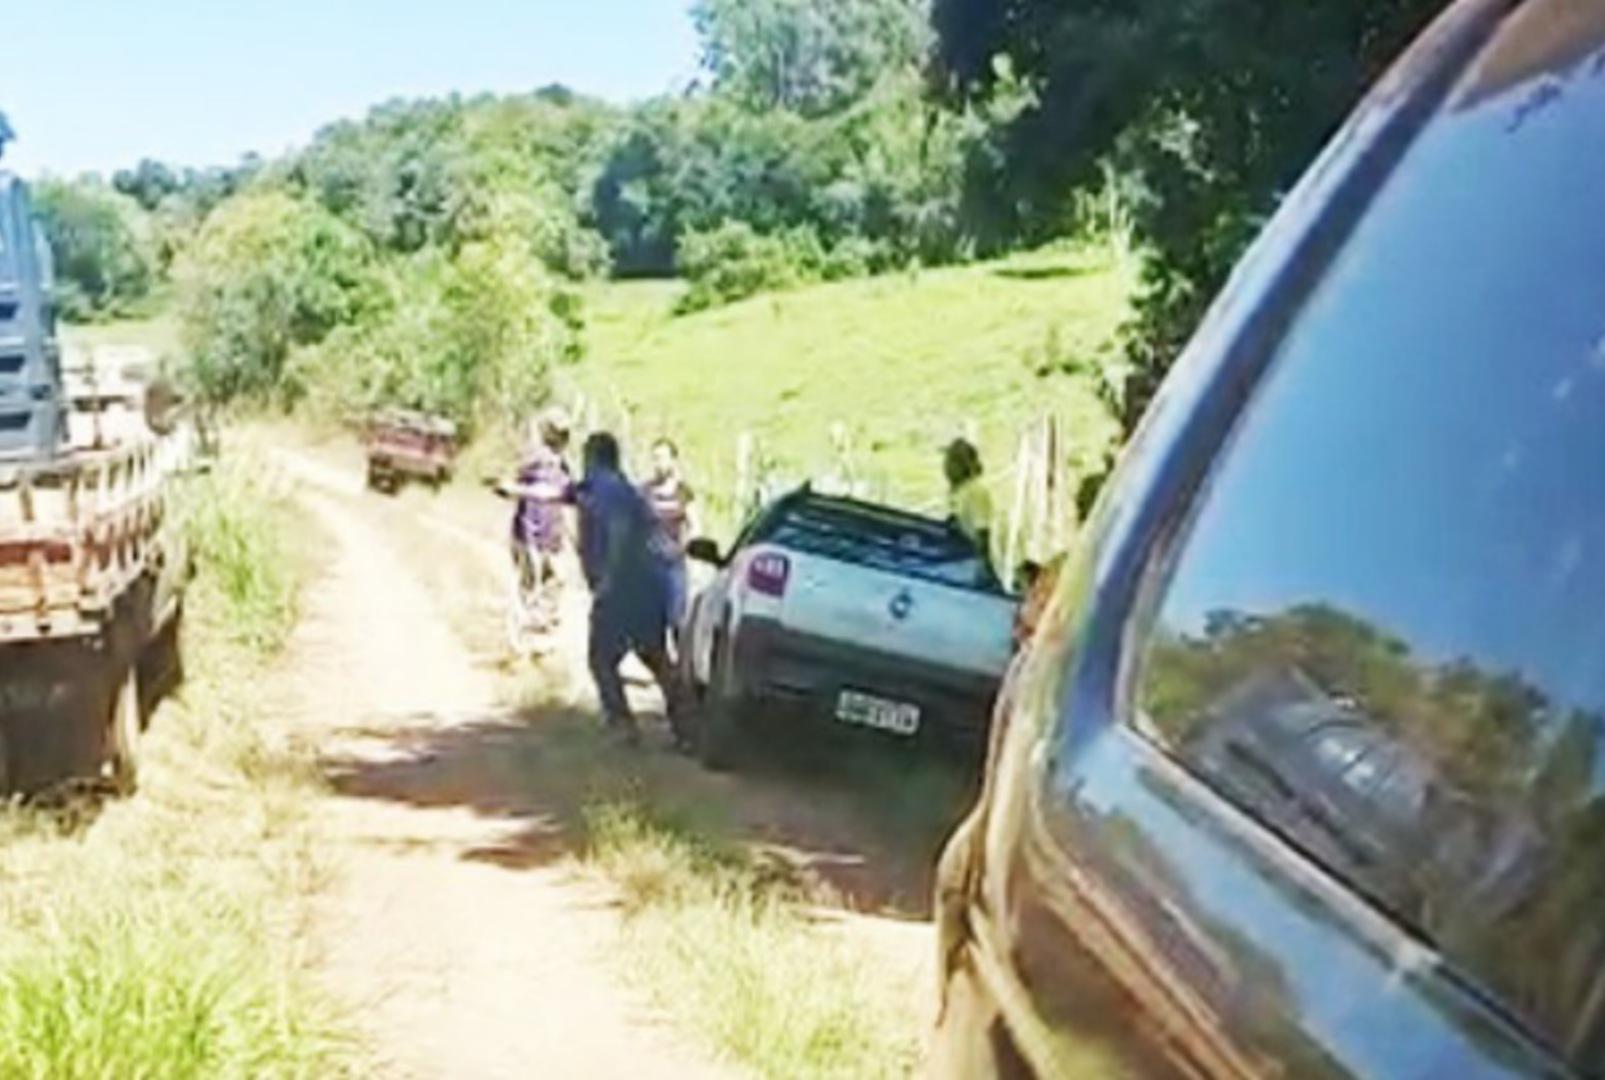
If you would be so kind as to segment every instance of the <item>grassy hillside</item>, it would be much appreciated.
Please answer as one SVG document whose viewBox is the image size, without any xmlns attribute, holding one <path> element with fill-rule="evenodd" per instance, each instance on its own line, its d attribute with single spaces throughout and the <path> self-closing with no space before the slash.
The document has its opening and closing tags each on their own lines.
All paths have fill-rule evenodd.
<svg viewBox="0 0 1605 1080">
<path fill-rule="evenodd" d="M 1100 250 L 1050 250 L 993 263 L 843 282 L 766 295 L 712 311 L 676 317 L 671 309 L 683 286 L 675 282 L 600 283 L 587 295 L 587 359 L 558 375 L 561 397 L 585 396 L 604 425 L 619 429 L 638 458 L 656 435 L 669 434 L 679 443 L 714 525 L 730 528 L 739 437 L 750 432 L 778 484 L 842 472 L 831 429 L 839 425 L 850 437 L 853 473 L 871 495 L 916 508 L 941 507 L 940 448 L 955 435 L 972 434 L 979 439 L 1001 510 L 1010 501 L 1009 475 L 1022 429 L 1050 411 L 1063 419 L 1070 460 L 1094 468 L 1118 437 L 1118 427 L 1096 391 L 1113 334 L 1127 314 L 1134 267 Z M 69 328 L 70 341 L 148 344 L 160 354 L 177 354 L 176 320 L 169 314 L 154 320 Z M 501 470 L 507 462 L 506 432 L 491 435 L 465 462 L 464 475 Z"/>
<path fill-rule="evenodd" d="M 835 467 L 831 428 L 841 423 L 851 435 L 857 471 L 871 492 L 914 507 L 935 507 L 941 502 L 940 449 L 949 438 L 972 431 L 978 437 L 1001 502 L 1021 428 L 1050 410 L 1066 420 L 1071 459 L 1094 462 L 1117 435 L 1117 426 L 1096 393 L 1097 373 L 1109 354 L 1108 342 L 1127 311 L 1132 269 L 1099 251 L 1056 251 L 976 266 L 858 280 L 769 295 L 701 314 L 674 318 L 669 311 L 679 287 L 663 282 L 611 284 L 597 289 L 588 308 L 589 352 L 582 365 L 565 376 L 596 405 L 601 422 L 623 428 L 638 453 L 658 433 L 679 441 L 691 472 L 715 500 L 733 487 L 738 437 L 749 430 L 786 481 L 830 474 Z"/>
<path fill-rule="evenodd" d="M 104 344 L 144 346 L 152 350 L 158 358 L 166 357 L 177 358 L 180 354 L 179 328 L 176 317 L 165 312 L 152 318 L 137 320 L 123 320 L 87 325 L 63 325 L 61 335 L 64 343 L 83 348 L 90 348 Z"/>
</svg>

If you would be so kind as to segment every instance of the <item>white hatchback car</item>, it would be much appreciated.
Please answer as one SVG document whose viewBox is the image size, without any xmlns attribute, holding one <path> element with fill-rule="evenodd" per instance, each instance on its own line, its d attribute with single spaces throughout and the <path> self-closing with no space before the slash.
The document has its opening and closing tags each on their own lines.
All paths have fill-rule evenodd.
<svg viewBox="0 0 1605 1080">
<path fill-rule="evenodd" d="M 728 767 L 738 746 L 761 726 L 772 734 L 811 722 L 874 730 L 891 739 L 937 738 L 976 745 L 983 739 L 994 697 L 1010 659 L 1017 601 L 1004 590 L 988 561 L 955 525 L 880 505 L 819 494 L 805 487 L 775 500 L 755 516 L 726 555 L 707 540 L 692 541 L 690 555 L 719 568 L 714 580 L 692 600 L 681 635 L 680 677 L 687 700 L 697 702 L 699 755 L 710 768 Z"/>
</svg>

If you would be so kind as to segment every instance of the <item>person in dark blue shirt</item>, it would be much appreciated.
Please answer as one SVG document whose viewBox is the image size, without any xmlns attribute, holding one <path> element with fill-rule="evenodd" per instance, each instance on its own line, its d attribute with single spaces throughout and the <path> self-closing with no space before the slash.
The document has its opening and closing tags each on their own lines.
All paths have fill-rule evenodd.
<svg viewBox="0 0 1605 1080">
<path fill-rule="evenodd" d="M 606 720 L 634 742 L 639 734 L 619 675 L 619 664 L 632 651 L 650 671 L 663 693 L 672 726 L 677 727 L 672 670 L 666 647 L 670 599 L 669 577 L 660 524 L 649 503 L 623 474 L 618 443 L 611 433 L 592 434 L 584 446 L 584 478 L 576 487 L 574 499 L 578 509 L 581 566 L 593 598 L 587 658 Z"/>
<path fill-rule="evenodd" d="M 606 723 L 634 742 L 640 737 L 618 667 L 632 651 L 649 670 L 661 689 L 677 743 L 683 743 L 669 654 L 666 648 L 670 597 L 666 540 L 650 504 L 623 473 L 617 439 L 603 431 L 587 438 L 583 451 L 583 479 L 565 489 L 539 484 L 510 486 L 509 492 L 517 496 L 568 502 L 578 507 L 580 563 L 592 600 L 587 657 Z"/>
</svg>

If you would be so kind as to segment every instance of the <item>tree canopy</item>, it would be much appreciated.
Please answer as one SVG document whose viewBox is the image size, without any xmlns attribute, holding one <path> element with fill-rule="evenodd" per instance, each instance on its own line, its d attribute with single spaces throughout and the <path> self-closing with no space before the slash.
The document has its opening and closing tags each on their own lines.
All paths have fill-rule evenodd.
<svg viewBox="0 0 1605 1080">
<path fill-rule="evenodd" d="M 1141 371 L 1130 405 L 1140 407 L 1259 225 L 1366 89 L 1442 5 L 1442 0 L 1318 0 L 1295 4 L 1264 0 L 934 0 L 938 86 L 952 100 L 984 99 L 1003 81 L 1021 80 L 1031 90 L 1031 103 L 993 134 L 994 159 L 970 172 L 966 211 L 991 243 L 1041 236 L 1062 228 L 1069 192 L 1098 182 L 1103 162 L 1137 178 L 1144 193 L 1133 208 L 1138 232 L 1152 251 L 1133 352 Z"/>
<path fill-rule="evenodd" d="M 273 162 L 248 157 L 233 168 L 181 169 L 147 159 L 103 181 L 51 182 L 40 201 L 76 318 L 124 311 L 180 265 L 190 323 L 219 391 L 256 391 L 307 370 L 288 355 L 338 337 L 380 365 L 372 378 L 337 380 L 364 400 L 391 393 L 471 419 L 462 386 L 389 361 L 402 307 L 434 310 L 428 333 L 464 325 L 417 291 L 423 284 L 519 297 L 546 323 L 516 331 L 541 369 L 574 353 L 580 308 L 572 283 L 598 274 L 683 276 L 687 311 L 794 284 L 1004 252 L 1088 228 L 1088 192 L 1102 192 L 1146 252 L 1145 286 L 1127 342 L 1136 375 L 1123 400 L 1134 418 L 1250 235 L 1366 86 L 1438 6 L 1441 0 L 1318 0 L 1300 5 L 1234 0 L 696 0 L 691 11 L 701 40 L 702 78 L 682 92 L 621 109 L 556 86 L 518 95 L 396 100 L 322 130 L 304 150 Z M 279 289 L 301 297 L 313 286 L 364 298 L 286 334 Z M 290 230 L 265 267 L 231 254 L 245 221 L 265 213 Z M 324 281 L 333 250 L 347 253 L 366 285 Z M 469 368 L 496 369 L 505 348 L 482 337 Z"/>
<path fill-rule="evenodd" d="M 862 98 L 884 73 L 902 71 L 923 61 L 930 33 L 926 7 L 922 0 L 857 0 L 849 3 L 808 0 L 697 0 L 691 11 L 702 41 L 702 60 L 717 89 L 755 112 L 782 110 L 812 117 L 837 111 Z"/>
<path fill-rule="evenodd" d="M 158 274 L 158 251 L 152 219 L 134 200 L 98 182 L 72 183 L 48 179 L 37 187 L 36 204 L 53 257 L 58 278 L 58 308 L 69 319 L 86 320 L 128 313 L 149 296 Z"/>
</svg>

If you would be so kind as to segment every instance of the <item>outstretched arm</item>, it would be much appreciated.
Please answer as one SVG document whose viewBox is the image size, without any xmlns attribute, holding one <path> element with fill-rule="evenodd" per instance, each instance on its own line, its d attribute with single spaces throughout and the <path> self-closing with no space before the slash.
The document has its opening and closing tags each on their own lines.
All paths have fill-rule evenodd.
<svg viewBox="0 0 1605 1080">
<path fill-rule="evenodd" d="M 543 502 L 570 503 L 574 501 L 574 485 L 570 483 L 562 484 L 547 482 L 526 483 L 502 481 L 495 486 L 497 494 L 509 498 L 525 498 Z"/>
</svg>

